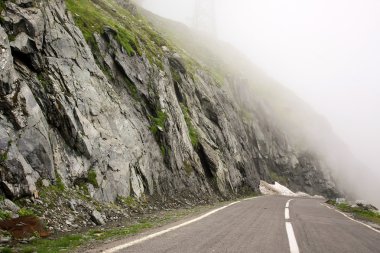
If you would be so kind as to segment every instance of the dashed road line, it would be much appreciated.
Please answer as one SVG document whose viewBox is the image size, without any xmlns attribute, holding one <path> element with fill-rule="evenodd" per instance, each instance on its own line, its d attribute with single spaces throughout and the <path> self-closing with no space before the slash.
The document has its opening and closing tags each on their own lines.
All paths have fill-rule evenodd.
<svg viewBox="0 0 380 253">
<path fill-rule="evenodd" d="M 288 208 L 289 208 L 290 201 L 294 200 L 293 199 L 289 199 L 286 204 L 285 207 Z"/>
<path fill-rule="evenodd" d="M 289 244 L 290 248 L 290 253 L 299 253 L 299 250 L 296 238 L 294 232 L 292 224 L 290 222 L 286 222 L 285 225 L 286 225 L 286 229 L 288 237 Z"/>
<path fill-rule="evenodd" d="M 285 208 L 285 219 L 288 220 L 290 219 L 289 210 L 288 208 Z"/>
<path fill-rule="evenodd" d="M 293 227 L 290 221 L 286 221 L 285 223 L 287 235 L 289 243 L 290 253 L 299 253 L 299 250 L 296 238 L 294 232 Z M 289 208 L 290 202 L 294 199 L 290 199 L 286 202 L 285 209 L 285 220 L 289 220 L 290 219 Z"/>
<path fill-rule="evenodd" d="M 289 208 L 290 201 L 294 200 L 292 199 L 291 199 L 287 201 L 285 207 L 285 219 L 288 220 L 290 219 Z"/>
</svg>

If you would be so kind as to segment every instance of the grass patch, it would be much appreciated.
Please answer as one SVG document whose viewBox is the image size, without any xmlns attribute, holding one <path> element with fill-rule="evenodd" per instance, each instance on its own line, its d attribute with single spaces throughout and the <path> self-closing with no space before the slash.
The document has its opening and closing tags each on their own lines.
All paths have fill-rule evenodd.
<svg viewBox="0 0 380 253">
<path fill-rule="evenodd" d="M 0 220 L 5 220 L 11 218 L 11 212 L 5 210 L 1 210 L 0 208 Z"/>
<path fill-rule="evenodd" d="M 56 188 L 57 191 L 61 191 L 61 192 L 65 190 L 65 186 L 61 177 L 57 171 L 56 172 L 56 182 L 54 186 L 52 187 Z"/>
<path fill-rule="evenodd" d="M 136 39 L 131 31 L 125 28 L 122 23 L 116 20 L 107 10 L 102 4 L 104 5 L 103 1 L 79 0 L 67 0 L 66 3 L 69 10 L 74 14 L 73 16 L 76 24 L 82 32 L 86 40 L 90 44 L 95 44 L 94 37 L 93 38 L 94 33 L 102 34 L 104 27 L 108 26 L 113 28 L 117 33 L 116 39 L 123 47 L 130 56 L 134 55 L 137 48 L 136 43 Z M 96 3 L 99 7 L 95 6 Z"/>
<path fill-rule="evenodd" d="M 351 213 L 356 218 L 380 224 L 380 214 L 374 211 L 370 210 L 365 210 L 364 208 L 360 207 L 353 207 L 346 203 L 342 203 L 337 205 L 336 205 L 338 209 L 344 212 Z"/>
<path fill-rule="evenodd" d="M 129 207 L 130 208 L 135 208 L 139 205 L 138 204 L 135 198 L 134 198 L 130 196 L 126 197 L 118 196 L 116 201 L 120 203 Z"/>
<path fill-rule="evenodd" d="M 79 27 L 89 45 L 95 45 L 95 41 L 93 35 L 96 32 L 102 35 L 105 25 L 117 31 L 115 38 L 130 56 L 136 55 L 141 55 L 145 54 L 150 62 L 163 69 L 161 57 L 163 55 L 162 46 L 168 44 L 164 38 L 149 25 L 145 18 L 137 14 L 133 14 L 127 9 L 113 0 L 66 0 L 67 8 L 73 13 L 73 17 L 77 26 Z"/>
<path fill-rule="evenodd" d="M 342 203 L 338 204 L 335 200 L 329 200 L 325 203 L 336 206 L 340 211 L 352 214 L 355 218 L 371 222 L 378 224 L 380 224 L 380 215 L 377 211 L 368 210 L 363 207 L 359 206 L 352 206 L 347 203 Z"/>
<path fill-rule="evenodd" d="M 167 114 L 161 110 L 159 110 L 156 117 L 152 117 L 151 120 L 151 125 L 150 129 L 152 133 L 156 135 L 159 131 L 163 131 L 167 118 Z"/>
<path fill-rule="evenodd" d="M 21 208 L 18 212 L 18 215 L 22 217 L 29 216 L 35 216 L 35 214 L 33 210 L 25 208 Z"/>
<path fill-rule="evenodd" d="M 98 184 L 96 171 L 94 169 L 90 169 L 88 172 L 87 179 L 90 184 L 92 184 L 95 188 L 99 188 L 99 184 Z"/>
<path fill-rule="evenodd" d="M 187 125 L 189 132 L 189 137 L 194 148 L 197 149 L 199 146 L 199 135 L 197 129 L 193 126 L 191 118 L 189 112 L 188 108 L 183 104 L 181 104 L 181 108 L 184 115 L 185 121 Z"/>
</svg>

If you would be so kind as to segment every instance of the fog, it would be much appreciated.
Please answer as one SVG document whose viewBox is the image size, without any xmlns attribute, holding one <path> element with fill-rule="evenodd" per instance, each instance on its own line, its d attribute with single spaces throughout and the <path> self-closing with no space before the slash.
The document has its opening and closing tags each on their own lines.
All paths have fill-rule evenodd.
<svg viewBox="0 0 380 253">
<path fill-rule="evenodd" d="M 285 1 L 279 0 L 217 0 L 215 4 L 216 33 L 218 38 L 232 44 L 269 75 L 293 91 L 328 120 L 334 131 L 347 145 L 353 155 L 365 166 L 360 166 L 360 171 L 345 170 L 351 180 L 346 181 L 346 188 L 353 187 L 358 198 L 369 199 L 379 206 L 380 202 L 380 61 L 380 1 L 376 0 L 289 0 Z M 194 0 L 143 0 L 142 6 L 159 15 L 191 25 L 193 21 Z"/>
</svg>

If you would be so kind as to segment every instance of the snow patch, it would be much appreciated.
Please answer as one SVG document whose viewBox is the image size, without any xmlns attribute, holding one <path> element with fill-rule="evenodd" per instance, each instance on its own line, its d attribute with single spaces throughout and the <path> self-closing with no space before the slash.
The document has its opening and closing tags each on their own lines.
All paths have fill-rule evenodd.
<svg viewBox="0 0 380 253">
<path fill-rule="evenodd" d="M 266 182 L 261 180 L 259 188 L 261 193 L 264 195 L 278 195 L 296 197 L 313 197 L 308 194 L 303 192 L 297 192 L 295 193 L 286 187 L 277 182 L 274 183 L 276 184 L 270 184 Z M 317 197 L 321 197 L 319 196 L 314 196 Z"/>
</svg>

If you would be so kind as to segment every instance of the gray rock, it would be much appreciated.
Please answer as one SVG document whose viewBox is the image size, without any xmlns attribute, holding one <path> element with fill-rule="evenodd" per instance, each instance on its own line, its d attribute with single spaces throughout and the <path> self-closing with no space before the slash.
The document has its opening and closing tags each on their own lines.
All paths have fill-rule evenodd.
<svg viewBox="0 0 380 253">
<path fill-rule="evenodd" d="M 76 208 L 78 204 L 74 199 L 70 199 L 72 200 L 69 200 L 69 206 L 72 211 L 76 211 Z"/>
<path fill-rule="evenodd" d="M 104 225 L 105 223 L 105 222 L 102 216 L 97 210 L 93 210 L 91 213 L 91 220 L 97 225 Z"/>
<path fill-rule="evenodd" d="M 46 179 L 43 179 L 42 182 L 42 186 L 45 187 L 49 187 L 50 185 L 50 181 Z"/>
<path fill-rule="evenodd" d="M 19 207 L 14 203 L 10 200 L 9 199 L 5 199 L 4 201 L 4 205 L 6 209 L 13 212 L 13 213 L 17 213 L 20 209 L 20 207 Z"/>
<path fill-rule="evenodd" d="M 17 35 L 14 41 L 10 44 L 12 48 L 13 49 L 18 52 L 26 55 L 35 53 L 37 49 L 36 46 L 35 42 L 31 39 L 29 37 L 26 33 L 22 32 L 21 33 Z"/>
<path fill-rule="evenodd" d="M 12 238 L 9 236 L 0 236 L 0 242 L 1 244 L 5 244 L 10 242 Z"/>
<path fill-rule="evenodd" d="M 94 34 L 94 40 L 99 50 L 93 53 L 65 7 L 64 1 L 57 0 L 47 1 L 42 5 L 32 5 L 33 1 L 17 0 L 16 4 L 8 0 L 3 15 L 3 24 L 0 28 L 0 150 L 7 157 L 1 162 L 2 170 L 1 187 L 8 197 L 31 196 L 36 190 L 35 184 L 39 178 L 45 178 L 42 182 L 45 188 L 59 176 L 66 187 L 72 187 L 79 182 L 86 183 L 91 169 L 96 169 L 98 187 L 88 184 L 89 196 L 105 202 L 113 202 L 119 196 L 140 198 L 145 195 L 157 194 L 162 196 L 189 195 L 207 199 L 217 194 L 229 197 L 246 188 L 258 191 L 259 179 L 274 180 L 273 172 L 288 179 L 288 183 L 294 191 L 303 191 L 313 194 L 334 194 L 334 187 L 321 172 L 324 166 L 316 157 L 299 150 L 287 139 L 287 135 L 270 120 L 272 113 L 258 98 L 246 92 L 241 79 L 232 77 L 225 81 L 223 88 L 216 85 L 213 77 L 200 68 L 190 74 L 184 61 L 178 53 L 170 54 L 169 49 L 163 45 L 162 69 L 156 66 L 144 55 L 129 56 L 118 42 L 116 29 L 105 27 L 102 34 Z M 165 115 L 165 123 L 156 125 L 157 133 L 153 134 L 151 130 L 158 117 Z M 3 26 L 9 34 L 17 35 L 11 46 Z M 73 211 L 78 207 L 71 200 L 68 204 Z M 195 134 L 198 143 L 193 143 Z"/>
</svg>

